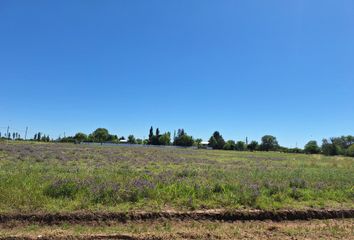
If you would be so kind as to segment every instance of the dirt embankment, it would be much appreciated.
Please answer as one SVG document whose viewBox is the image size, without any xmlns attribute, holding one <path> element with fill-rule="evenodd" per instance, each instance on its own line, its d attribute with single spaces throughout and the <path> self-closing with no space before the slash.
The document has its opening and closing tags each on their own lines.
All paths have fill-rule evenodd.
<svg viewBox="0 0 354 240">
<path fill-rule="evenodd" d="M 34 213 L 36 214 L 0 214 L 0 224 L 6 224 L 10 222 L 23 222 L 47 224 L 49 225 L 64 222 L 83 224 L 93 222 L 97 222 L 112 221 L 116 222 L 139 221 L 147 221 L 164 219 L 175 220 L 190 220 L 229 221 L 241 221 L 256 220 L 260 221 L 267 220 L 277 221 L 290 220 L 332 219 L 349 218 L 354 218 L 354 209 L 342 209 L 340 210 L 295 210 L 265 211 L 256 210 L 248 211 L 230 211 L 214 210 L 200 211 L 180 212 L 176 211 L 156 212 L 141 212 L 115 213 L 97 212 L 93 213 L 87 212 L 68 213 L 46 214 Z"/>
</svg>

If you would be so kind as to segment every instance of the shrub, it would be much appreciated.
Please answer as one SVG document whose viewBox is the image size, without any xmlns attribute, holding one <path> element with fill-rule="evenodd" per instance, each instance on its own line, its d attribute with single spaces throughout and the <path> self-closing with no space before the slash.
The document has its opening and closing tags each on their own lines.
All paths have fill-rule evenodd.
<svg viewBox="0 0 354 240">
<path fill-rule="evenodd" d="M 44 195 L 46 195 L 53 198 L 68 198 L 73 199 L 78 191 L 79 189 L 76 183 L 77 182 L 75 182 L 71 180 L 64 180 L 60 179 L 55 181 L 49 185 L 44 189 Z"/>
<path fill-rule="evenodd" d="M 291 179 L 289 185 L 292 188 L 306 188 L 306 184 L 305 180 L 304 180 L 300 178 L 293 178 L 295 179 Z"/>
<path fill-rule="evenodd" d="M 99 203 L 107 205 L 111 204 L 115 204 L 119 202 L 121 199 L 119 194 L 120 186 L 119 184 L 112 182 L 104 182 L 102 183 L 97 183 L 93 184 L 90 190 L 91 190 L 92 198 L 93 203 Z"/>
<path fill-rule="evenodd" d="M 252 185 L 248 185 L 241 187 L 241 195 L 239 200 L 241 204 L 245 206 L 256 207 L 257 198 L 261 195 L 260 189 L 258 185 L 256 184 L 250 184 Z"/>
</svg>

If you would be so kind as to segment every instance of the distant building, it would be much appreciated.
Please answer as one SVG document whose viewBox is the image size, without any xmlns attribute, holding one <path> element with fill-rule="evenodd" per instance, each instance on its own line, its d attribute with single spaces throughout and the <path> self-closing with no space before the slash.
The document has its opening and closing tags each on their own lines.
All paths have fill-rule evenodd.
<svg viewBox="0 0 354 240">
<path fill-rule="evenodd" d="M 209 147 L 209 141 L 203 141 L 200 143 L 200 147 L 199 148 L 207 149 L 211 149 L 213 148 Z"/>
<path fill-rule="evenodd" d="M 119 140 L 119 143 L 122 144 L 127 144 L 128 142 L 128 140 L 124 139 Z"/>
</svg>

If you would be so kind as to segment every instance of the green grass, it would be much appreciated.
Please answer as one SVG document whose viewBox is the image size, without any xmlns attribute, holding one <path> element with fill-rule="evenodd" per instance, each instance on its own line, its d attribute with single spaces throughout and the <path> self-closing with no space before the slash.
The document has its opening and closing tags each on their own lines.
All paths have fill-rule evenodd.
<svg viewBox="0 0 354 240">
<path fill-rule="evenodd" d="M 246 152 L 182 149 L 139 148 L 88 146 L 64 144 L 10 143 L 0 143 L 0 212 L 61 212 L 86 210 L 103 211 L 154 210 L 172 209 L 185 210 L 218 208 L 235 209 L 244 208 L 273 209 L 334 208 L 354 208 L 354 158 L 344 157 L 328 157 L 320 155 L 290 154 L 274 152 Z"/>
</svg>

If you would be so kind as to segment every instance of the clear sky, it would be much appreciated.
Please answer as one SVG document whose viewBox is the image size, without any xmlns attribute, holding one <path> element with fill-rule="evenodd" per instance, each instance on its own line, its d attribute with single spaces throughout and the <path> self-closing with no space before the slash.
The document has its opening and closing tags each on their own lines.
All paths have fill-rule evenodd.
<svg viewBox="0 0 354 240">
<path fill-rule="evenodd" d="M 298 0 L 294 1 L 274 0 L 222 0 L 183 0 L 71 1 L 33 1 L 1 0 L 0 8 L 0 131 L 5 132 L 7 126 L 22 133 L 27 125 L 31 138 L 38 130 L 54 138 L 79 132 L 91 133 L 96 127 L 106 127 L 112 133 L 126 136 L 132 133 L 138 137 L 147 137 L 150 126 L 159 127 L 162 132 L 182 128 L 191 135 L 207 140 L 214 130 L 219 130 L 225 139 L 244 140 L 247 135 L 249 140 L 259 140 L 265 134 L 275 135 L 282 146 L 295 147 L 296 143 L 301 147 L 309 140 L 354 133 L 354 0 Z"/>
</svg>

